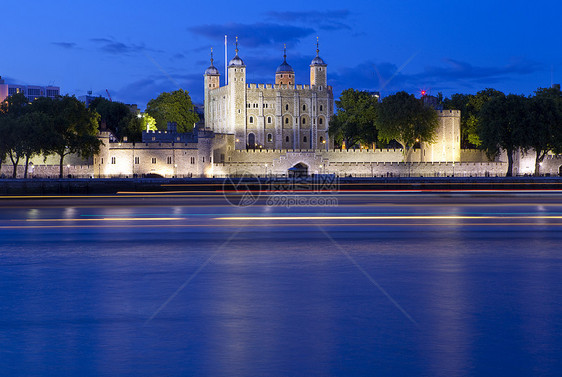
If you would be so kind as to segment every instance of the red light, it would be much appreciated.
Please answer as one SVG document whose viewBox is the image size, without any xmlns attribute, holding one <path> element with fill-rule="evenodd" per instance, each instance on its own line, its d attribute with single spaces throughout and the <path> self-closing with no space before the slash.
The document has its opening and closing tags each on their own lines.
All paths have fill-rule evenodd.
<svg viewBox="0 0 562 377">
<path fill-rule="evenodd" d="M 424 90 L 422 90 L 421 93 L 422 96 L 425 96 L 426 95 L 426 91 Z"/>
</svg>

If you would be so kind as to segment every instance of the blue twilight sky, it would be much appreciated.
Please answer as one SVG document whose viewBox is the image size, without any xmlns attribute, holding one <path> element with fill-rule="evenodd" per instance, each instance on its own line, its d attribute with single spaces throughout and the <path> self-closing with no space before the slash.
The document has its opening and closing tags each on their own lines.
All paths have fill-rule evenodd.
<svg viewBox="0 0 562 377">
<path fill-rule="evenodd" d="M 101 0 L 95 1 L 29 0 L 24 2 L 4 1 L 2 5 L 0 75 L 12 84 L 60 85 L 62 93 L 82 95 L 91 89 L 95 95 L 104 95 L 107 88 L 114 100 L 138 104 L 143 110 L 148 101 L 162 92 L 182 88 L 190 92 L 194 102 L 203 102 L 203 73 L 209 64 L 210 47 L 215 49 L 215 64 L 224 76 L 224 34 L 229 35 L 229 60 L 234 55 L 234 35 L 240 35 L 240 55 L 246 64 L 248 83 L 273 83 L 275 70 L 282 61 L 283 43 L 287 44 L 288 61 L 296 71 L 296 84 L 307 84 L 309 64 L 315 53 L 317 35 L 320 39 L 320 55 L 328 65 L 328 79 L 337 96 L 346 88 L 381 91 L 384 96 L 402 89 L 415 94 L 424 89 L 433 94 L 472 93 L 488 87 L 519 94 L 530 94 L 538 87 L 545 87 L 562 81 L 562 46 L 559 25 L 562 14 L 562 2 L 555 0 L 515 1 L 408 1 L 310 1 L 294 0 L 272 1 L 216 0 L 210 1 L 168 0 L 158 1 Z"/>
</svg>

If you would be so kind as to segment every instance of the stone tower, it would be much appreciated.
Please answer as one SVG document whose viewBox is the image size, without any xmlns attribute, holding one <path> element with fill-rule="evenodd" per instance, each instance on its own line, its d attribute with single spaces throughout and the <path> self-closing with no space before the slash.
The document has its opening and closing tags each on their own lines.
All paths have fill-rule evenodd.
<svg viewBox="0 0 562 377">
<path fill-rule="evenodd" d="M 316 57 L 312 61 L 310 65 L 310 83 L 311 87 L 314 86 L 321 87 L 327 87 L 327 65 L 319 56 L 319 43 L 317 37 L 317 44 Z"/>
<path fill-rule="evenodd" d="M 236 56 L 229 62 L 228 69 L 228 95 L 229 99 L 228 108 L 228 121 L 229 129 L 226 131 L 235 135 L 235 149 L 246 149 L 246 137 L 246 67 L 243 61 L 238 55 L 238 37 L 236 37 Z"/>
<path fill-rule="evenodd" d="M 212 47 L 211 52 L 210 66 L 206 70 L 204 76 L 204 87 L 205 85 L 204 94 L 204 118 L 210 120 L 211 118 L 211 105 L 210 100 L 211 96 L 209 94 L 210 91 L 219 87 L 220 85 L 220 74 L 218 70 L 214 65 L 213 54 Z"/>
<path fill-rule="evenodd" d="M 282 64 L 277 68 L 275 76 L 275 85 L 282 85 L 293 86 L 295 83 L 295 74 L 293 68 L 287 63 L 286 56 L 286 44 L 284 47 L 284 60 Z"/>
</svg>

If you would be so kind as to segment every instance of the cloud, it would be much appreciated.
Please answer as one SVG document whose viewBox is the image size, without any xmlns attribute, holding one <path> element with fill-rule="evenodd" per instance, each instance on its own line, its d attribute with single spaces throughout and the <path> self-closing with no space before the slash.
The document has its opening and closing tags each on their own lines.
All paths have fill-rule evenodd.
<svg viewBox="0 0 562 377">
<path fill-rule="evenodd" d="M 196 26 L 188 28 L 189 32 L 214 40 L 221 41 L 225 35 L 234 36 L 238 36 L 241 46 L 253 48 L 261 46 L 265 46 L 280 45 L 284 43 L 297 43 L 303 38 L 314 34 L 315 30 L 309 27 L 303 27 L 270 23 L 241 24 L 237 23 L 226 23 L 228 24 L 204 25 Z"/>
<path fill-rule="evenodd" d="M 106 53 L 118 55 L 131 55 L 136 54 L 140 52 L 152 51 L 153 52 L 162 52 L 159 50 L 155 50 L 148 48 L 143 44 L 127 44 L 116 40 L 112 38 L 93 38 L 89 40 L 98 45 L 100 50 Z"/>
<path fill-rule="evenodd" d="M 142 109 L 146 108 L 146 105 L 149 100 L 157 97 L 160 93 L 173 91 L 181 88 L 188 91 L 194 103 L 199 103 L 203 102 L 203 78 L 201 73 L 196 74 L 180 74 L 158 75 L 153 75 L 142 78 L 132 82 L 118 89 L 109 89 L 114 100 L 137 104 Z"/>
<path fill-rule="evenodd" d="M 78 49 L 78 47 L 76 43 L 72 42 L 51 42 L 51 44 L 62 48 L 70 50 L 71 49 Z"/>
<path fill-rule="evenodd" d="M 495 83 L 510 77 L 521 75 L 525 75 L 533 73 L 540 69 L 540 64 L 535 62 L 523 59 L 514 60 L 508 64 L 501 66 L 490 66 L 486 67 L 480 66 L 475 66 L 469 63 L 447 58 L 443 60 L 446 66 L 437 67 L 433 66 L 427 67 L 423 73 L 413 76 L 430 81 L 466 81 L 480 84 Z"/>
<path fill-rule="evenodd" d="M 396 64 L 386 62 L 378 63 L 367 61 L 352 67 L 344 67 L 329 73 L 329 81 L 333 86 L 335 95 L 348 88 L 353 88 L 361 90 L 380 91 L 384 94 L 389 94 L 400 90 L 404 90 L 412 93 L 417 92 L 422 88 L 429 88 L 439 91 L 446 92 L 464 90 L 475 91 L 527 75 L 540 71 L 541 67 L 538 63 L 525 60 L 515 60 L 505 65 L 499 66 L 478 66 L 465 62 L 452 59 L 444 59 L 444 66 L 429 66 L 416 73 L 403 73 Z"/>
<path fill-rule="evenodd" d="M 348 10 L 333 10 L 331 11 L 287 11 L 283 12 L 275 11 L 271 11 L 266 13 L 269 19 L 286 23 L 296 23 L 318 25 L 318 28 L 325 30 L 351 30 L 351 27 L 342 21 L 349 17 L 350 13 Z"/>
</svg>

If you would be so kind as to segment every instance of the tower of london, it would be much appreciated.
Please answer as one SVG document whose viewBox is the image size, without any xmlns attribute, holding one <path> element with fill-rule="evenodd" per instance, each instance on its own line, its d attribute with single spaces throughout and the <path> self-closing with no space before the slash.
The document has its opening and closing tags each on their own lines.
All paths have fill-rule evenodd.
<svg viewBox="0 0 562 377">
<path fill-rule="evenodd" d="M 286 48 L 283 61 L 277 68 L 275 74 L 275 84 L 261 84 L 247 83 L 246 65 L 240 56 L 237 42 L 235 55 L 228 64 L 228 84 L 220 86 L 220 72 L 213 64 L 213 58 L 204 75 L 204 90 L 205 124 L 206 128 L 216 133 L 234 135 L 235 139 L 234 149 L 239 150 L 259 148 L 270 149 L 284 149 L 305 150 L 324 149 L 329 148 L 328 126 L 330 118 L 333 113 L 333 94 L 332 87 L 327 85 L 327 65 L 319 55 L 318 44 L 315 56 L 310 63 L 310 83 L 306 85 L 296 85 L 294 69 L 287 63 Z"/>
</svg>

